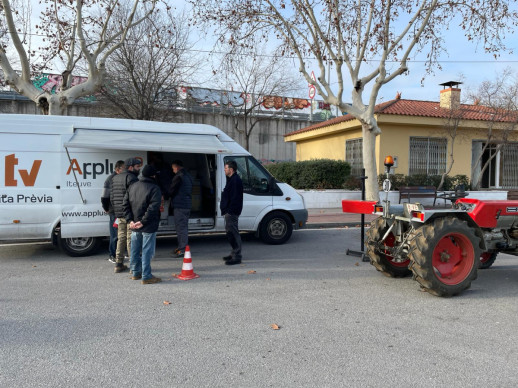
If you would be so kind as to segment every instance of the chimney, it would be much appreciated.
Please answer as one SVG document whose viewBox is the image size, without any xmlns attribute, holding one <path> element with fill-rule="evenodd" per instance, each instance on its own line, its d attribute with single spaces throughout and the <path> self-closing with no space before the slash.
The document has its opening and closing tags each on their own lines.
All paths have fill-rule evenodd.
<svg viewBox="0 0 518 388">
<path fill-rule="evenodd" d="M 451 81 L 440 84 L 444 88 L 440 92 L 440 107 L 448 109 L 458 109 L 460 106 L 460 95 L 461 89 L 457 87 L 463 82 L 454 81 Z"/>
</svg>

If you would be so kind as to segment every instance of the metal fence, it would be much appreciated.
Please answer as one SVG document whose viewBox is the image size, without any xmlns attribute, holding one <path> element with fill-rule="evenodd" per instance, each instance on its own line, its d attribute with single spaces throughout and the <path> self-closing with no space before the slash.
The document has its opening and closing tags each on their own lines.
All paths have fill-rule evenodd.
<svg viewBox="0 0 518 388">
<path fill-rule="evenodd" d="M 501 175 L 500 173 L 501 187 L 504 188 L 518 188 L 518 143 L 511 143 L 505 145 L 501 153 Z"/>
<path fill-rule="evenodd" d="M 423 174 L 430 175 L 438 175 L 444 173 L 446 170 L 447 140 L 440 138 L 432 138 L 410 137 L 409 173 L 409 175 Z"/>
<path fill-rule="evenodd" d="M 363 140 L 361 137 L 356 139 L 346 140 L 346 160 L 351 166 L 351 176 L 360 176 L 363 166 L 362 148 Z"/>
</svg>

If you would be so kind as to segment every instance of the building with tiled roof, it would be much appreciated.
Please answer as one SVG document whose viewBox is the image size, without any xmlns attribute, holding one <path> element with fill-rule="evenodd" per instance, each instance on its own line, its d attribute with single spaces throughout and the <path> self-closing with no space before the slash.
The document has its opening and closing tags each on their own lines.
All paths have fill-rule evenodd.
<svg viewBox="0 0 518 388">
<path fill-rule="evenodd" d="M 376 157 L 379 173 L 383 172 L 383 160 L 386 155 L 393 155 L 397 161 L 393 172 L 407 175 L 420 174 L 437 175 L 443 173 L 450 164 L 452 139 L 450 135 L 453 121 L 458 121 L 458 131 L 454 141 L 453 156 L 454 161 L 450 175 L 462 174 L 476 180 L 483 173 L 481 188 L 498 188 L 518 187 L 518 140 L 518 135 L 515 127 L 518 128 L 518 113 L 499 112 L 479 104 L 460 104 L 460 89 L 453 87 L 441 90 L 439 102 L 401 99 L 399 93 L 396 99 L 379 104 L 375 108 L 375 117 L 382 133 L 376 138 Z M 359 175 L 362 167 L 362 130 L 360 122 L 350 115 L 344 115 L 285 134 L 285 142 L 296 142 L 296 160 L 304 160 L 326 158 L 348 161 L 352 167 L 352 173 Z M 495 155 L 496 145 L 501 142 L 505 132 L 507 136 L 507 145 Z M 487 159 L 491 159 L 486 170 L 482 173 L 481 166 Z M 491 125 L 494 137 L 488 141 L 488 129 Z"/>
</svg>

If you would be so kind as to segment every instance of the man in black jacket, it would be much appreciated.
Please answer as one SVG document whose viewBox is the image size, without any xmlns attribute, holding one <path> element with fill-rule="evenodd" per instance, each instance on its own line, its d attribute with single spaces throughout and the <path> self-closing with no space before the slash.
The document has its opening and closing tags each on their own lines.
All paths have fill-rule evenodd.
<svg viewBox="0 0 518 388">
<path fill-rule="evenodd" d="M 225 264 L 230 265 L 240 264 L 242 260 L 241 251 L 241 247 L 242 243 L 238 228 L 238 219 L 243 207 L 243 188 L 242 181 L 237 172 L 237 163 L 232 160 L 225 163 L 224 169 L 227 180 L 226 185 L 222 193 L 220 205 L 220 209 L 225 221 L 225 229 L 228 240 L 232 248 L 230 256 L 224 256 Z"/>
<path fill-rule="evenodd" d="M 116 262 L 115 255 L 116 257 L 117 239 L 117 228 L 114 227 L 115 215 L 113 207 L 110 200 L 110 194 L 112 183 L 112 178 L 116 175 L 120 173 L 124 168 L 124 161 L 120 160 L 116 162 L 114 167 L 114 171 L 107 177 L 104 183 L 101 199 L 102 206 L 105 212 L 109 213 L 109 229 L 110 233 L 109 250 L 109 261 L 115 264 Z"/>
<path fill-rule="evenodd" d="M 156 239 L 156 233 L 158 229 L 160 220 L 161 191 L 155 180 L 156 174 L 156 169 L 150 165 L 146 165 L 142 170 L 142 177 L 135 183 L 130 186 L 124 198 L 123 205 L 125 218 L 129 225 L 132 231 L 131 238 L 131 259 L 130 263 L 132 274 L 132 280 L 137 280 L 142 279 L 142 284 L 152 284 L 161 282 L 161 279 L 152 275 L 150 262 L 155 253 Z"/>
<path fill-rule="evenodd" d="M 178 243 L 178 247 L 173 253 L 174 256 L 179 257 L 183 257 L 186 245 L 188 245 L 188 225 L 190 213 L 192 205 L 192 191 L 193 183 L 192 178 L 187 171 L 183 168 L 183 163 L 179 160 L 172 161 L 172 169 L 175 174 L 170 187 L 169 194 L 172 199 L 173 212 Z"/>
<path fill-rule="evenodd" d="M 116 253 L 115 273 L 124 272 L 128 267 L 124 263 L 124 252 L 126 248 L 129 257 L 131 253 L 130 245 L 131 231 L 128 223 L 126 221 L 123 209 L 123 203 L 124 197 L 130 185 L 138 181 L 138 175 L 142 162 L 136 158 L 128 158 L 125 162 L 125 168 L 123 172 L 117 175 L 112 178 L 112 187 L 110 193 L 110 200 L 113 206 L 115 215 L 118 221 L 118 237 Z"/>
</svg>

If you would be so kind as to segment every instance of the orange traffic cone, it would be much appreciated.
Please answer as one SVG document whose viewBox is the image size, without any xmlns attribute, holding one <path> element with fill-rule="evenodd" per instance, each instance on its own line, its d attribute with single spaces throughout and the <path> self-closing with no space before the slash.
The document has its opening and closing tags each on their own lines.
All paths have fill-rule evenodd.
<svg viewBox="0 0 518 388">
<path fill-rule="evenodd" d="M 194 279 L 199 277 L 200 276 L 195 273 L 194 274 L 193 268 L 190 250 L 190 247 L 187 245 L 185 248 L 185 252 L 184 257 L 181 274 L 174 274 L 173 276 L 181 280 L 189 280 Z"/>
</svg>

